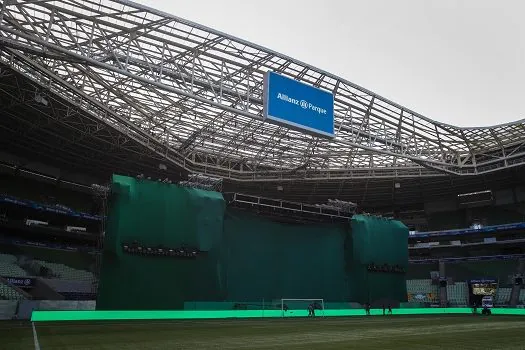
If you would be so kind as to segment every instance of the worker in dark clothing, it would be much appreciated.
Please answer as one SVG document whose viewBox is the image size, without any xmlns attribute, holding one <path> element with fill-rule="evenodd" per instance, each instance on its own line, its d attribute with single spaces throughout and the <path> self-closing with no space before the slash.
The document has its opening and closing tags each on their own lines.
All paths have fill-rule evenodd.
<svg viewBox="0 0 525 350">
<path fill-rule="evenodd" d="M 315 308 L 314 304 L 310 304 L 308 307 L 308 314 L 309 312 L 308 316 L 311 317 L 315 317 Z"/>
</svg>

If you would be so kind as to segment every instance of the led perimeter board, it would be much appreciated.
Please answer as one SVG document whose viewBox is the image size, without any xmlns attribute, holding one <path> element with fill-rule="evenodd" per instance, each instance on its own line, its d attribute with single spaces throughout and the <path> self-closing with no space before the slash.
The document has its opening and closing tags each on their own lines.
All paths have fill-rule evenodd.
<svg viewBox="0 0 525 350">
<path fill-rule="evenodd" d="M 332 93 L 306 84 L 270 71 L 265 74 L 264 81 L 264 119 L 277 124 L 286 126 L 320 136 L 329 137 L 334 137 L 334 97 Z"/>
</svg>

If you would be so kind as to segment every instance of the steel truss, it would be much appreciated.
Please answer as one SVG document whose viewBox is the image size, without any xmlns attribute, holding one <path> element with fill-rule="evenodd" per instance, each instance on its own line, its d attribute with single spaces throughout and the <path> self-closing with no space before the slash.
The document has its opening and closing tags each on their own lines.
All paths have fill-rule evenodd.
<svg viewBox="0 0 525 350">
<path fill-rule="evenodd" d="M 68 101 L 102 128 L 110 127 L 119 132 L 119 147 L 131 140 L 145 149 L 190 172 L 237 180 L 272 180 L 425 177 L 447 174 L 472 175 L 488 173 L 525 164 L 525 120 L 486 128 L 461 128 L 433 121 L 350 82 L 296 60 L 234 37 L 128 1 L 85 0 L 39 1 L 4 0 L 0 5 L 0 61 L 36 83 L 39 103 L 56 95 Z M 269 69 L 332 92 L 335 97 L 335 139 L 329 140 L 308 135 L 264 122 L 262 118 L 262 85 L 264 73 Z"/>
<path fill-rule="evenodd" d="M 226 192 L 224 195 L 227 205 L 246 210 L 254 211 L 260 216 L 266 216 L 286 221 L 288 220 L 298 222 L 348 222 L 352 217 L 355 211 L 340 210 L 343 208 L 337 207 L 332 207 L 279 200 L 238 193 Z"/>
<path fill-rule="evenodd" d="M 223 187 L 223 183 L 222 178 L 214 178 L 209 176 L 198 174 L 188 174 L 188 180 L 179 181 L 179 185 L 186 187 L 202 189 L 210 191 L 222 192 Z"/>
</svg>

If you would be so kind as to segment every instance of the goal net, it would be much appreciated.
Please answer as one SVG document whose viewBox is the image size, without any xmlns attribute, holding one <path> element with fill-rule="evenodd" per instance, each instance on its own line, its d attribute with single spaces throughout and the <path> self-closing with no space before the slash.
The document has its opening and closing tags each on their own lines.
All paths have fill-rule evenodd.
<svg viewBox="0 0 525 350">
<path fill-rule="evenodd" d="M 324 316 L 325 312 L 324 303 L 324 299 L 281 299 L 281 313 L 282 317 L 293 317 Z"/>
</svg>

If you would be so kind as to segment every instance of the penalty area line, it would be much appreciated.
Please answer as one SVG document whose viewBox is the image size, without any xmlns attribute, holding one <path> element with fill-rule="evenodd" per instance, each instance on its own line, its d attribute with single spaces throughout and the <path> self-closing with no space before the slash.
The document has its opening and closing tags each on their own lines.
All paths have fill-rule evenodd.
<svg viewBox="0 0 525 350">
<path fill-rule="evenodd" d="M 40 350 L 40 347 L 36 330 L 34 322 L 32 322 L 32 326 L 33 336 L 35 350 Z"/>
</svg>

